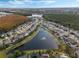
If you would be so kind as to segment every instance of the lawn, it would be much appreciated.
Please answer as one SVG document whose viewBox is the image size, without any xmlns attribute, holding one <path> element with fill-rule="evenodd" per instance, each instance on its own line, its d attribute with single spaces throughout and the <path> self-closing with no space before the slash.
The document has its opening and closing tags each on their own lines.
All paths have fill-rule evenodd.
<svg viewBox="0 0 79 59">
<path fill-rule="evenodd" d="M 6 58 L 7 56 L 5 52 L 1 51 L 0 52 L 0 58 Z"/>
</svg>

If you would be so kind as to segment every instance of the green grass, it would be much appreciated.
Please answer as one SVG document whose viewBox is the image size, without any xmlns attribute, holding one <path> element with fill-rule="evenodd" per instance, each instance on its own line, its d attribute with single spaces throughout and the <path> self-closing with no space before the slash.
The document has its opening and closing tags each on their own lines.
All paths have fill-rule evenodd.
<svg viewBox="0 0 79 59">
<path fill-rule="evenodd" d="M 58 23 L 63 25 L 67 27 L 73 28 L 74 29 L 79 30 L 79 15 L 73 14 L 47 14 L 43 16 L 45 17 L 44 18 L 48 21 L 50 21 Z"/>
<path fill-rule="evenodd" d="M 0 58 L 6 58 L 7 56 L 5 52 L 1 51 L 0 52 Z"/>
</svg>

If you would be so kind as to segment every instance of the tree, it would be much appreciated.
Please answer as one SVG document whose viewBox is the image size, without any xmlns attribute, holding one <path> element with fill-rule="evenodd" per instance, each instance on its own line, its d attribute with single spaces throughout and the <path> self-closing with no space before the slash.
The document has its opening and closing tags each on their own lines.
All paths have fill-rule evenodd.
<svg viewBox="0 0 79 59">
<path fill-rule="evenodd" d="M 22 51 L 16 50 L 14 54 L 14 57 L 17 57 L 23 54 L 20 52 Z"/>
</svg>

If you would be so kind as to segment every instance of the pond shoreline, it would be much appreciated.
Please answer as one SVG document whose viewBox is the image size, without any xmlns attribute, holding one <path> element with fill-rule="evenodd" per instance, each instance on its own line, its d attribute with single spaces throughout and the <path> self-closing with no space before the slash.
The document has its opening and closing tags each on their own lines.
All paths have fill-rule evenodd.
<svg viewBox="0 0 79 59">
<path fill-rule="evenodd" d="M 49 37 L 47 37 L 47 39 L 44 41 L 45 40 L 39 39 L 39 38 L 42 38 L 43 35 L 41 34 L 41 31 L 43 33 L 42 31 L 44 31 L 45 34 L 44 34 L 46 37 L 47 33 L 45 33 L 45 32 L 47 32 L 46 30 L 44 31 L 44 29 L 41 28 L 41 29 L 39 29 L 40 30 L 39 33 L 32 40 L 20 46 L 20 47 L 18 47 L 16 49 L 14 49 L 14 52 L 15 50 L 19 50 L 22 51 L 23 50 L 24 51 L 24 50 L 27 50 L 28 51 L 28 50 L 43 50 L 44 49 L 45 50 L 45 49 L 57 49 L 58 47 L 57 47 L 57 44 L 52 40 L 52 38 L 48 39 Z M 42 35 L 41 37 L 38 37 L 39 35 Z M 13 53 L 13 50 L 11 52 Z M 42 46 L 41 44 L 43 44 Z M 23 48 L 23 46 L 25 47 Z M 31 42 L 33 42 L 31 43 Z M 36 42 L 38 42 L 36 43 Z M 31 44 L 29 45 L 29 44 Z M 33 48 L 35 48 L 33 49 Z M 49 33 L 50 34 L 50 33 Z M 51 36 L 50 36 L 51 37 Z M 38 39 L 37 38 L 38 38 Z M 49 42 L 50 41 L 50 42 Z M 48 43 L 49 42 L 49 43 Z M 35 43 L 35 44 L 34 43 Z M 39 44 L 40 44 L 40 45 Z M 54 45 L 55 44 L 55 45 Z"/>
</svg>

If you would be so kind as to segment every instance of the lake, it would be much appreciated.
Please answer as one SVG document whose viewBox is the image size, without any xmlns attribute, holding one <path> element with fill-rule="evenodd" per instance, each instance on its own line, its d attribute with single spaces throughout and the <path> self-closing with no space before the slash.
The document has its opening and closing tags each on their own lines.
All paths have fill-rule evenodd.
<svg viewBox="0 0 79 59">
<path fill-rule="evenodd" d="M 58 46 L 53 37 L 52 34 L 51 34 L 47 31 L 41 28 L 38 34 L 30 41 L 21 46 L 16 49 L 21 50 L 29 50 L 42 49 L 54 49 L 58 48 Z"/>
</svg>

